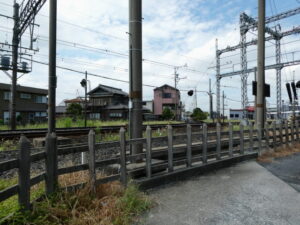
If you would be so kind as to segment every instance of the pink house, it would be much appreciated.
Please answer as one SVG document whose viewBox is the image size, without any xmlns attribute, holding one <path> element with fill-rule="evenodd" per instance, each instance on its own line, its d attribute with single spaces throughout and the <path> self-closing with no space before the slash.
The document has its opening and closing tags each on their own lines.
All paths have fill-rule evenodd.
<svg viewBox="0 0 300 225">
<path fill-rule="evenodd" d="M 166 84 L 162 86 L 154 89 L 154 115 L 158 115 L 158 116 L 162 115 L 163 109 L 167 107 L 171 109 L 174 113 L 174 115 L 177 107 L 177 118 L 180 118 L 181 113 L 182 109 L 182 105 L 180 99 L 180 91 L 169 85 Z"/>
</svg>

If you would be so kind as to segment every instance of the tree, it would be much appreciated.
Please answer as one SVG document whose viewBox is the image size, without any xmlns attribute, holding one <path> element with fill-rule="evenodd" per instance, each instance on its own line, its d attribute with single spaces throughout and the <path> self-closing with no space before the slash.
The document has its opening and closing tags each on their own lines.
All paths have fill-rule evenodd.
<svg viewBox="0 0 300 225">
<path fill-rule="evenodd" d="M 174 114 L 169 107 L 167 107 L 163 109 L 162 118 L 165 120 L 169 120 L 173 118 L 174 118 Z"/>
<path fill-rule="evenodd" d="M 72 103 L 68 105 L 66 112 L 74 118 L 76 118 L 82 115 L 82 106 L 80 104 L 76 103 Z"/>
<path fill-rule="evenodd" d="M 208 116 L 208 113 L 207 112 L 203 112 L 200 108 L 195 108 L 193 111 L 192 115 L 191 116 L 191 117 L 193 120 L 198 121 L 206 120 Z"/>
</svg>

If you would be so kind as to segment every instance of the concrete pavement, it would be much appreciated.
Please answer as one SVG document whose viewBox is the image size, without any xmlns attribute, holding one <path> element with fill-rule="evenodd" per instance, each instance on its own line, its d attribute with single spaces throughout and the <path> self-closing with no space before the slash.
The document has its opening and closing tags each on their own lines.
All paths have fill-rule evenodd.
<svg viewBox="0 0 300 225">
<path fill-rule="evenodd" d="M 263 167 L 254 161 L 248 161 L 216 172 L 192 178 L 183 182 L 173 183 L 157 189 L 150 190 L 149 195 L 156 201 L 157 205 L 144 216 L 138 224 L 155 225 L 240 225 L 300 225 L 300 194 L 285 182 L 275 176 Z"/>
</svg>

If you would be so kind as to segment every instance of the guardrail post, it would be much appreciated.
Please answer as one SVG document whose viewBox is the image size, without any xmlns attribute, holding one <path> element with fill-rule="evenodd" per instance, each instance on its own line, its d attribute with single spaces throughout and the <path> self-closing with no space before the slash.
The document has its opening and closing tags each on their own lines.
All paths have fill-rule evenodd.
<svg viewBox="0 0 300 225">
<path fill-rule="evenodd" d="M 284 144 L 283 143 L 283 128 L 282 121 L 280 121 L 279 128 L 279 133 L 280 145 Z"/>
<path fill-rule="evenodd" d="M 168 172 L 173 172 L 173 127 L 170 125 L 167 126 L 168 138 Z"/>
<path fill-rule="evenodd" d="M 207 125 L 208 124 L 204 123 L 202 129 L 202 160 L 203 164 L 206 164 L 207 162 Z"/>
<path fill-rule="evenodd" d="M 288 121 L 285 121 L 285 144 L 288 145 L 289 141 L 289 132 L 288 125 Z"/>
<path fill-rule="evenodd" d="M 192 144 L 192 128 L 190 124 L 188 124 L 187 127 L 187 167 L 191 167 L 192 165 L 192 152 L 191 148 Z"/>
<path fill-rule="evenodd" d="M 295 141 L 294 134 L 295 134 L 294 129 L 294 120 L 291 120 L 291 142 L 293 143 Z"/>
<path fill-rule="evenodd" d="M 297 120 L 295 121 L 296 129 L 296 139 L 299 143 L 299 121 Z"/>
<path fill-rule="evenodd" d="M 269 128 L 269 125 L 267 121 L 265 124 L 265 131 L 266 143 L 268 150 L 270 145 Z"/>
<path fill-rule="evenodd" d="M 126 159 L 126 132 L 124 128 L 122 127 L 120 130 L 120 167 L 121 165 L 120 172 L 120 177 L 121 183 L 125 186 L 127 186 L 127 176 Z"/>
<path fill-rule="evenodd" d="M 152 130 L 150 126 L 147 126 L 146 131 L 146 172 L 147 178 L 151 178 L 152 174 L 152 168 L 151 170 L 152 161 Z"/>
<path fill-rule="evenodd" d="M 217 123 L 216 127 L 217 139 L 217 150 L 216 148 L 217 152 L 216 159 L 219 160 L 221 159 L 221 127 L 220 123 Z"/>
<path fill-rule="evenodd" d="M 233 155 L 233 125 L 230 121 L 229 126 L 229 156 L 232 157 Z"/>
<path fill-rule="evenodd" d="M 95 132 L 92 128 L 89 132 L 88 136 L 88 140 L 89 156 L 89 172 L 90 180 L 93 192 L 94 190 L 95 192 L 96 175 L 95 158 Z"/>
<path fill-rule="evenodd" d="M 18 179 L 19 187 L 19 192 L 18 199 L 20 207 L 23 210 L 29 210 L 30 208 L 30 145 L 31 145 L 29 140 L 23 135 L 22 134 L 19 143 L 20 150 L 19 159 L 19 169 L 18 173 L 19 177 Z"/>
<path fill-rule="evenodd" d="M 58 176 L 57 169 L 58 171 L 57 156 L 57 138 L 55 133 L 54 132 L 50 134 L 48 133 L 46 137 L 46 194 L 49 195 L 55 192 L 58 186 Z"/>
<path fill-rule="evenodd" d="M 250 138 L 249 142 L 250 146 L 250 150 L 252 153 L 254 145 L 253 136 L 253 124 L 250 120 L 249 127 L 249 140 Z"/>
<path fill-rule="evenodd" d="M 244 152 L 244 126 L 241 122 L 240 124 L 240 152 L 243 156 Z"/>
</svg>

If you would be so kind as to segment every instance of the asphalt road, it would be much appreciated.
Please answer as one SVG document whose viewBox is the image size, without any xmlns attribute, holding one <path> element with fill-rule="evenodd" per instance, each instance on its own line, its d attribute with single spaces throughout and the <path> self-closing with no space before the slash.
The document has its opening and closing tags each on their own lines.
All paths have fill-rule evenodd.
<svg viewBox="0 0 300 225">
<path fill-rule="evenodd" d="M 300 193 L 300 153 L 293 155 L 287 157 L 274 160 L 272 163 L 259 163 L 267 169 L 273 174 L 282 180 L 287 183 Z M 299 223 L 300 225 L 300 220 Z"/>
<path fill-rule="evenodd" d="M 255 161 L 250 161 L 238 164 L 234 166 L 204 175 L 192 178 L 188 180 L 171 184 L 151 190 L 149 193 L 152 198 L 158 204 L 144 216 L 138 224 L 155 225 L 300 225 L 300 193 L 286 183 L 283 179 L 293 181 L 295 185 L 297 174 L 296 164 L 299 169 L 299 161 L 294 157 L 291 159 L 282 159 L 268 165 L 261 166 Z M 280 178 L 274 175 L 276 171 L 282 172 Z M 281 166 L 285 168 L 282 171 Z"/>
</svg>

